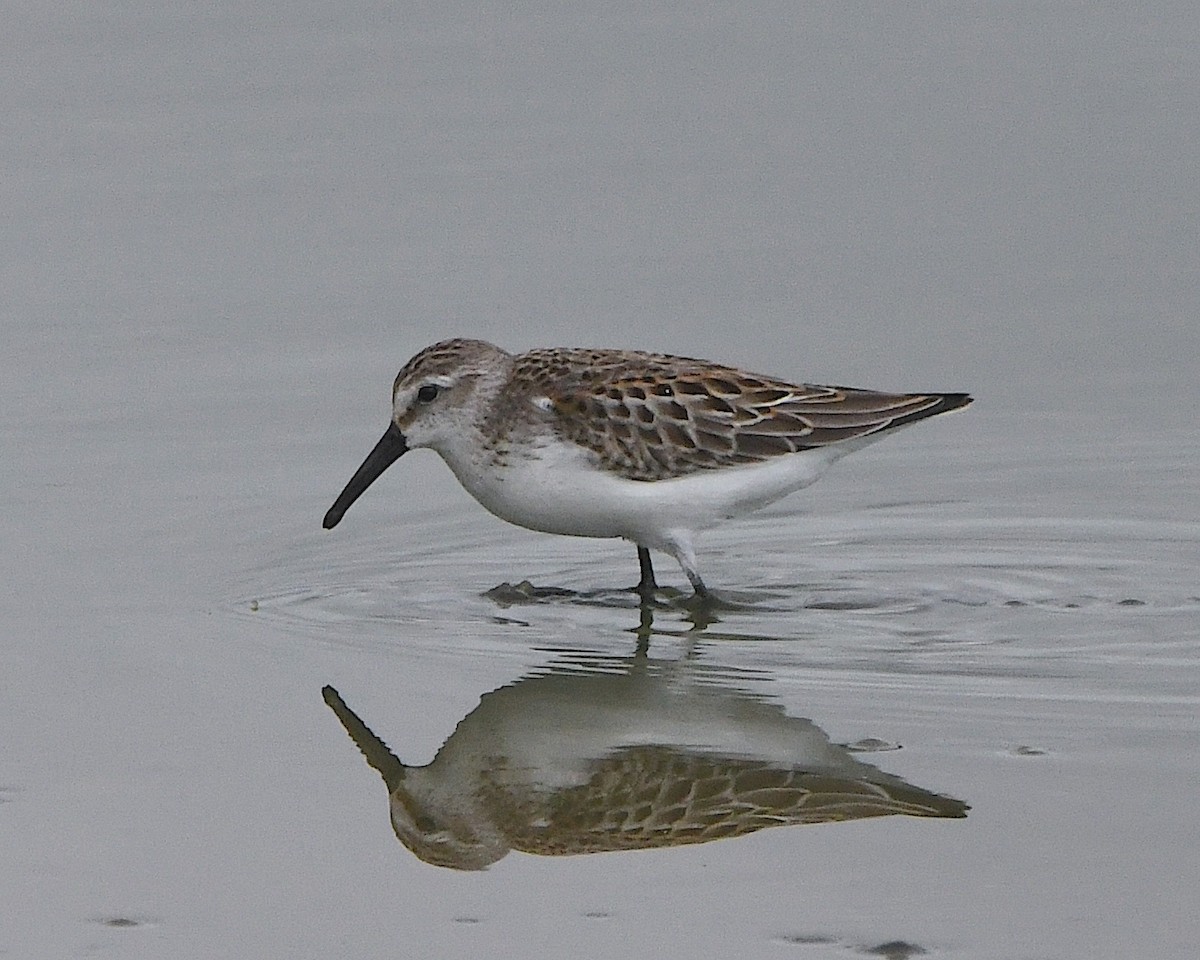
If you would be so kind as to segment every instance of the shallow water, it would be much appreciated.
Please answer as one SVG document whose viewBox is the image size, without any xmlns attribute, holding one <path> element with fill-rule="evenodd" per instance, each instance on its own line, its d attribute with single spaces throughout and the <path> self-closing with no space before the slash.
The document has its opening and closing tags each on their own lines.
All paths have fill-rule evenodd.
<svg viewBox="0 0 1200 960">
<path fill-rule="evenodd" d="M 366 6 L 179 13 L 123 2 L 23 13 L 2 40 L 13 133 L 3 146 L 7 302 L 0 397 L 1 542 L 0 953 L 16 957 L 579 956 L 597 957 L 1192 958 L 1199 937 L 1200 831 L 1193 809 L 1200 776 L 1200 443 L 1192 421 L 1200 343 L 1194 234 L 1196 65 L 1177 41 L 1199 29 L 1193 7 L 940 11 L 704 6 L 630 5 L 611 23 L 595 12 L 437 7 L 394 21 Z M 914 427 L 839 464 L 815 487 L 697 539 L 699 562 L 720 603 L 698 608 L 668 558 L 657 558 L 661 597 L 641 606 L 630 544 L 545 537 L 501 524 L 467 498 L 433 454 L 409 454 L 329 533 L 320 518 L 384 426 L 388 383 L 412 351 L 451 334 L 484 335 L 512 348 L 560 343 L 676 350 L 799 379 L 975 392 L 970 410 Z"/>
<path fill-rule="evenodd" d="M 1195 523 L 974 516 L 976 504 L 883 505 L 807 518 L 784 512 L 742 523 L 706 539 L 707 554 L 724 557 L 724 604 L 706 617 L 678 598 L 644 611 L 622 587 L 636 572 L 631 549 L 549 539 L 533 544 L 526 572 L 550 596 L 446 596 L 427 566 L 426 543 L 481 585 L 514 566 L 502 529 L 467 517 L 436 517 L 404 528 L 412 548 L 396 563 L 376 530 L 326 548 L 327 592 L 271 591 L 268 585 L 303 580 L 309 559 L 280 559 L 250 580 L 241 616 L 352 649 L 395 668 L 382 683 L 329 678 L 403 761 L 426 763 L 446 741 L 431 771 L 463 752 L 495 778 L 515 764 L 525 790 L 582 789 L 600 774 L 585 761 L 645 743 L 712 755 L 711 739 L 735 741 L 737 756 L 820 769 L 810 752 L 778 757 L 787 724 L 810 725 L 833 742 L 875 747 L 867 759 L 887 775 L 971 806 L 965 820 L 874 819 L 813 827 L 784 826 L 709 845 L 596 855 L 549 862 L 517 852 L 490 869 L 511 874 L 522 894 L 455 886 L 431 913 L 427 903 L 403 918 L 451 953 L 485 949 L 493 936 L 533 936 L 551 944 L 585 944 L 602 955 L 635 956 L 667 924 L 679 952 L 759 954 L 773 945 L 816 956 L 948 954 L 970 956 L 1123 956 L 1148 949 L 1182 957 L 1190 928 L 1195 829 L 1187 813 L 1194 784 L 1200 602 L 1192 579 L 1200 530 Z M 384 787 L 346 741 L 337 768 L 346 779 L 355 841 L 393 847 L 394 883 L 428 870 L 390 836 Z M 654 694 L 590 693 L 595 684 L 632 682 L 648 670 L 660 679 Z M 760 704 L 775 724 L 732 719 L 730 704 Z M 510 697 L 523 734 L 495 715 L 497 695 Z M 557 678 L 550 704 L 518 692 Z M 466 547 L 467 529 L 494 528 L 497 541 Z M 676 731 L 679 713 L 700 715 L 690 740 Z M 563 829 L 562 846 L 587 845 L 546 815 L 543 830 Z M 517 850 L 529 848 L 521 830 L 501 820 Z M 476 699 L 463 695 L 463 665 L 468 663 Z M 579 748 L 569 761 L 559 756 L 562 737 Z M 455 746 L 477 740 L 481 724 L 491 747 Z M 459 677 L 455 693 L 440 686 L 448 673 Z M 630 799 L 610 797 L 616 816 Z"/>
</svg>

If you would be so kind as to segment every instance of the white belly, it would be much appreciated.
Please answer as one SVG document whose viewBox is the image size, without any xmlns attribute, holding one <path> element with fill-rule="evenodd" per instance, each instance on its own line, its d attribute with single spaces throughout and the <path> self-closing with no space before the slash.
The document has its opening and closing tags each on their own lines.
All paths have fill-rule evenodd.
<svg viewBox="0 0 1200 960">
<path fill-rule="evenodd" d="M 521 460 L 499 470 L 443 454 L 462 485 L 490 512 L 514 524 L 542 532 L 589 537 L 622 537 L 646 546 L 662 546 L 669 531 L 695 531 L 768 504 L 815 481 L 833 461 L 851 450 L 829 447 L 778 457 L 766 463 L 697 472 L 681 478 L 655 481 L 632 481 L 594 468 L 583 453 L 558 445 L 542 448 L 538 457 Z"/>
</svg>

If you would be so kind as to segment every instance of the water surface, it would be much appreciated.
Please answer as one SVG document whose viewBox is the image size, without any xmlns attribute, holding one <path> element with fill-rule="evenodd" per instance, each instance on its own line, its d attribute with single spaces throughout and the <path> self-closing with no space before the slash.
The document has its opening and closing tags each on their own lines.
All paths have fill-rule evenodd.
<svg viewBox="0 0 1200 960">
<path fill-rule="evenodd" d="M 1161 958 L 1194 957 L 1200 840 L 1194 813 L 1200 733 L 1200 448 L 1194 424 L 1200 278 L 1195 257 L 1197 64 L 1183 39 L 1200 33 L 1195 5 L 892 7 L 644 3 L 584 10 L 462 4 L 395 10 L 356 4 L 181 10 L 127 0 L 15 11 L 0 42 L 8 134 L 0 151 L 6 310 L 0 364 L 0 615 L 0 953 L 32 958 L 386 956 Z M 701 568 L 723 603 L 700 611 L 669 590 L 648 610 L 629 591 L 638 570 L 629 544 L 550 538 L 505 526 L 473 504 L 434 455 L 406 456 L 330 534 L 319 520 L 385 425 L 388 385 L 402 362 L 428 342 L 450 335 L 486 336 L 508 347 L 599 345 L 685 352 L 795 379 L 893 389 L 972 390 L 977 404 L 857 453 L 810 490 L 698 539 Z M 663 557 L 659 581 L 678 590 L 684 579 Z"/>
</svg>

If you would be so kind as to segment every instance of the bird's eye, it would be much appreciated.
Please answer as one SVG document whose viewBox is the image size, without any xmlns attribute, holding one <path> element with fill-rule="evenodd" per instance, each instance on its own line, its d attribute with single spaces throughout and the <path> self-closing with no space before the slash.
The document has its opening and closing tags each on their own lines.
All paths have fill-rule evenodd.
<svg viewBox="0 0 1200 960">
<path fill-rule="evenodd" d="M 439 387 L 435 384 L 425 384 L 417 391 L 417 400 L 422 403 L 430 403 L 436 398 L 439 392 Z"/>
</svg>

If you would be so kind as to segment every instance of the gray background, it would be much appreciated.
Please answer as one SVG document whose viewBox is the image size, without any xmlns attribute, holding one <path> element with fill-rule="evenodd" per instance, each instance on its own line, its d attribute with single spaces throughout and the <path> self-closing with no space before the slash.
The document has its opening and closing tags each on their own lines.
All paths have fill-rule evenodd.
<svg viewBox="0 0 1200 960">
<path fill-rule="evenodd" d="M 4 292 L 0 365 L 0 615 L 0 951 L 23 957 L 352 955 L 845 956 L 900 938 L 943 956 L 1190 958 L 1197 938 L 1196 755 L 1198 499 L 1200 17 L 1195 4 L 953 3 L 338 3 L 170 5 L 117 1 L 8 6 L 0 49 L 0 283 Z M 506 346 L 603 345 L 687 353 L 799 380 L 893 389 L 972 390 L 975 407 L 879 445 L 801 497 L 699 542 L 710 584 L 778 593 L 724 625 L 758 644 L 711 640 L 704 657 L 756 673 L 767 694 L 846 741 L 871 734 L 906 746 L 881 766 L 973 803 L 964 825 L 893 824 L 775 831 L 691 850 L 545 861 L 514 855 L 480 877 L 449 874 L 416 862 L 390 838 L 382 796 L 318 697 L 331 680 L 405 753 L 426 760 L 483 693 L 545 663 L 548 646 L 624 649 L 637 614 L 618 603 L 499 611 L 479 594 L 504 579 L 612 589 L 634 579 L 629 547 L 540 537 L 500 525 L 468 500 L 435 457 L 408 457 L 332 534 L 318 530 L 321 514 L 385 425 L 390 378 L 416 349 L 451 335 L 482 336 Z M 820 604 L 848 594 L 840 616 Z M 1047 757 L 1014 755 L 1029 740 Z"/>
</svg>

